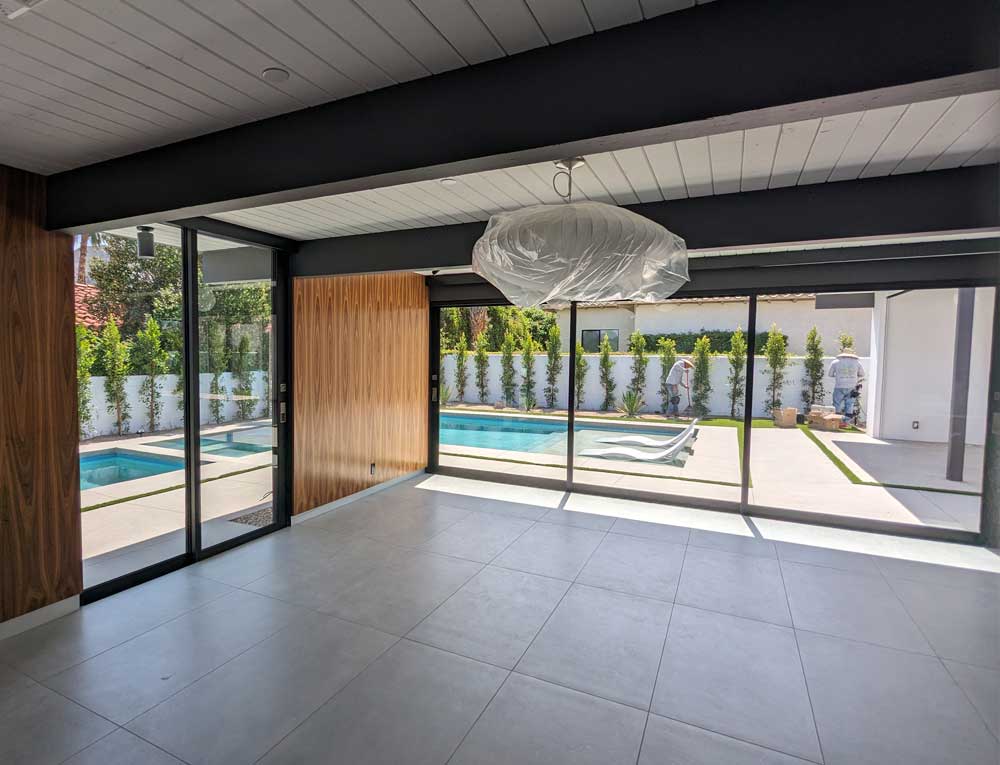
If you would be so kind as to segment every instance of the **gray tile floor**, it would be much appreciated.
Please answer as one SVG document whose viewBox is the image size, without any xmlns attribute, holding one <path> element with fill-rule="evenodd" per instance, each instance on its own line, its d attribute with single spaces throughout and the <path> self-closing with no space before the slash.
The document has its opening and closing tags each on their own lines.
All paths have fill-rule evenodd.
<svg viewBox="0 0 1000 765">
<path fill-rule="evenodd" d="M 431 490 L 421 478 L 110 598 L 0 644 L 0 763 L 418 763 L 729 764 L 996 764 L 1000 757 L 1000 568 L 987 550 L 922 542 L 919 550 L 953 565 L 913 561 L 913 542 L 861 534 L 847 549 L 830 544 L 831 531 L 798 526 L 794 542 L 734 517 L 587 497 L 587 514 L 573 510 L 573 499 L 465 481 L 458 491 Z M 871 554 L 857 551 L 871 537 Z"/>
</svg>

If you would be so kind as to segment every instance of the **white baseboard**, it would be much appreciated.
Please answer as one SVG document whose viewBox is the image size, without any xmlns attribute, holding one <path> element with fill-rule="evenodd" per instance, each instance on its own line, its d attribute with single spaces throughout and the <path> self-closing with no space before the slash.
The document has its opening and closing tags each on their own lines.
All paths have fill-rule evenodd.
<svg viewBox="0 0 1000 765">
<path fill-rule="evenodd" d="M 0 640 L 11 637 L 33 628 L 62 617 L 80 608 L 80 599 L 79 594 L 62 600 L 0 623 Z"/>
<path fill-rule="evenodd" d="M 359 500 L 380 492 L 425 473 L 424 468 L 383 482 L 369 488 L 312 509 L 292 516 L 291 523 L 298 524 L 317 517 Z"/>
</svg>

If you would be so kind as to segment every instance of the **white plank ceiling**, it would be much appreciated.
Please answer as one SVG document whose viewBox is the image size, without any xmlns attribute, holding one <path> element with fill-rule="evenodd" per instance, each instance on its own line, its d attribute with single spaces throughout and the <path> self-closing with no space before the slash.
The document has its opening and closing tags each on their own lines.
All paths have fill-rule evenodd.
<svg viewBox="0 0 1000 765">
<path fill-rule="evenodd" d="M 622 205 L 951 168 L 1000 162 L 1000 90 L 726 133 L 587 156 L 587 165 L 575 171 L 576 200 L 589 199 Z M 554 168 L 550 162 L 457 176 L 451 186 L 433 180 L 260 207 L 214 215 L 227 221 L 300 240 L 487 220 L 491 214 L 532 204 L 561 202 L 551 186 Z"/>
<path fill-rule="evenodd" d="M 0 17 L 0 163 L 46 174 L 61 171 L 290 111 L 500 57 L 693 6 L 697 0 L 199 0 L 48 0 L 13 21 Z M 259 74 L 267 67 L 285 68 L 291 75 L 285 83 L 269 84 Z"/>
</svg>

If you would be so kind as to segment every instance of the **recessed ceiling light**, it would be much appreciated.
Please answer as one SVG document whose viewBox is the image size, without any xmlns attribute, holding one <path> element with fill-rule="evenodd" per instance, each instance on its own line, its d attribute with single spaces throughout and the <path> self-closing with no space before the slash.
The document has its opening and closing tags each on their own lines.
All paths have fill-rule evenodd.
<svg viewBox="0 0 1000 765">
<path fill-rule="evenodd" d="M 261 77 L 266 81 L 272 83 L 281 83 L 287 81 L 290 76 L 288 71 L 282 68 L 276 67 L 270 67 L 262 70 Z"/>
<path fill-rule="evenodd" d="M 458 184 L 458 180 L 454 178 L 445 178 L 440 181 L 442 185 L 449 186 L 454 186 Z"/>
</svg>

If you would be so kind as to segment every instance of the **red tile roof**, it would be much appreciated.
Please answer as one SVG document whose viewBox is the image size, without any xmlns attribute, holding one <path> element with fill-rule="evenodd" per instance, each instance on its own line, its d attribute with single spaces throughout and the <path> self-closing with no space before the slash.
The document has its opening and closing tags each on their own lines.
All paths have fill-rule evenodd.
<svg viewBox="0 0 1000 765">
<path fill-rule="evenodd" d="M 94 315 L 90 309 L 88 303 L 88 299 L 97 294 L 98 290 L 97 286 L 78 283 L 74 285 L 74 306 L 76 319 L 76 323 L 84 326 L 91 330 L 98 331 L 102 328 L 104 322 Z"/>
</svg>

